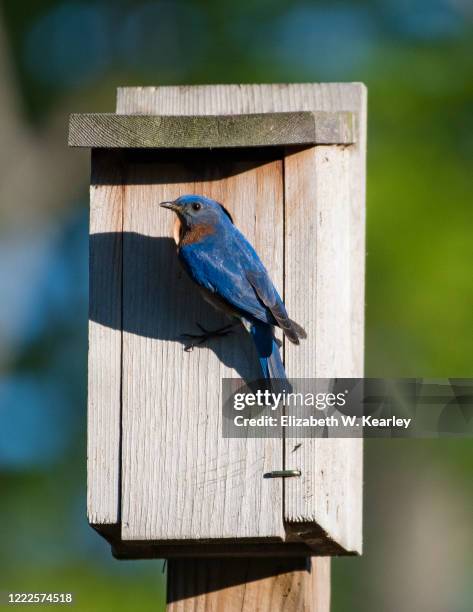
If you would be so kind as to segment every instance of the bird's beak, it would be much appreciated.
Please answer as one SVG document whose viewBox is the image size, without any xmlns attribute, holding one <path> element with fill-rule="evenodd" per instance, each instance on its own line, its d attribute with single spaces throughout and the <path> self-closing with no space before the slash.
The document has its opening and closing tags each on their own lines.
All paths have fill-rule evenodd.
<svg viewBox="0 0 473 612">
<path fill-rule="evenodd" d="M 160 205 L 162 207 L 177 212 L 179 208 L 178 205 L 174 204 L 176 203 L 171 201 L 161 202 Z"/>
</svg>

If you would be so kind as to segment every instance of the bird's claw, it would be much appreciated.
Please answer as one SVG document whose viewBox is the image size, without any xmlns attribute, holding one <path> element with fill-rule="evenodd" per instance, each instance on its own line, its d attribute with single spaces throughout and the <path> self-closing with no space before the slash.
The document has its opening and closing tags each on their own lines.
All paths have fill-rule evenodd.
<svg viewBox="0 0 473 612">
<path fill-rule="evenodd" d="M 197 346 L 204 343 L 206 338 L 202 333 L 202 335 L 198 334 L 182 334 L 180 337 L 181 340 L 190 340 L 190 342 L 186 343 L 184 347 L 184 352 L 190 352 Z"/>
<path fill-rule="evenodd" d="M 214 338 L 227 336 L 228 334 L 232 333 L 232 329 L 233 325 L 228 325 L 222 328 L 215 330 L 208 330 L 200 324 L 196 323 L 197 327 L 203 332 L 200 334 L 182 334 L 180 337 L 181 340 L 189 340 L 189 342 L 185 344 L 184 349 L 185 352 L 191 352 L 195 347 L 203 344 L 207 341 Z"/>
</svg>

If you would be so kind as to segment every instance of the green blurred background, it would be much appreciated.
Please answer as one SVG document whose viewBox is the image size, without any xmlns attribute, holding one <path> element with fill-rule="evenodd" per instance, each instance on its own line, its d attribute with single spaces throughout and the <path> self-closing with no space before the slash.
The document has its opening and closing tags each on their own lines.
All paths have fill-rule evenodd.
<svg viewBox="0 0 473 612">
<path fill-rule="evenodd" d="M 0 4 L 0 453 L 1 505 L 0 591 L 73 591 L 77 610 L 160 610 L 164 606 L 162 561 L 120 562 L 111 558 L 107 544 L 87 526 L 85 515 L 85 418 L 86 414 L 88 157 L 86 153 L 66 149 L 68 112 L 114 111 L 115 86 L 239 82 L 364 81 L 369 89 L 366 373 L 371 376 L 470 377 L 473 316 L 473 6 L 470 0 L 378 0 L 327 2 L 267 0 L 156 2 L 10 1 Z M 365 556 L 333 561 L 333 612 L 468 611 L 473 608 L 472 451 L 471 440 L 371 440 L 366 442 Z"/>
</svg>

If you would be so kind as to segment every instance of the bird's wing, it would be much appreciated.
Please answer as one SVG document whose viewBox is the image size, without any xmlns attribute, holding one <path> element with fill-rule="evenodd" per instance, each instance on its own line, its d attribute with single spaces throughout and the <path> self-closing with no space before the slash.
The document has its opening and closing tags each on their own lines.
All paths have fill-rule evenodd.
<svg viewBox="0 0 473 612">
<path fill-rule="evenodd" d="M 255 319 L 271 325 L 278 325 L 292 343 L 299 344 L 299 337 L 305 337 L 305 331 L 290 319 L 283 303 L 266 270 L 255 250 L 237 228 L 232 225 L 230 231 L 223 236 L 219 236 L 210 243 L 194 243 L 180 249 L 180 256 L 183 260 L 191 277 L 200 285 L 217 296 L 242 316 Z"/>
<path fill-rule="evenodd" d="M 269 309 L 277 323 L 291 342 L 299 344 L 299 339 L 293 324 L 287 313 L 286 309 L 269 276 L 264 268 L 256 269 L 246 271 L 246 276 L 257 295 L 264 305 Z"/>
<path fill-rule="evenodd" d="M 210 250 L 203 248 L 199 245 L 191 245 L 180 250 L 179 255 L 191 278 L 199 285 L 223 300 L 234 310 L 242 316 L 249 316 L 268 324 L 276 324 L 271 312 L 267 309 L 248 279 L 246 273 L 246 259 L 238 248 L 230 253 L 225 249 L 214 248 Z"/>
</svg>

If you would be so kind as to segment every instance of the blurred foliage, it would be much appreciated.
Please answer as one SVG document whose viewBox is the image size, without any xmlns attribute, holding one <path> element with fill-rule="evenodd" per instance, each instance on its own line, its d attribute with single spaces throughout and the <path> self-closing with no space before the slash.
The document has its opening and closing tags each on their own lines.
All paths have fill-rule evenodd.
<svg viewBox="0 0 473 612">
<path fill-rule="evenodd" d="M 36 134 L 55 116 L 63 127 L 54 138 L 65 146 L 66 113 L 73 111 L 113 111 L 116 85 L 343 80 L 366 82 L 369 89 L 366 370 L 370 376 L 465 377 L 470 375 L 473 320 L 472 241 L 473 145 L 473 11 L 468 0 L 369 0 L 330 2 L 267 0 L 161 2 L 24 0 L 1 3 L 8 53 L 23 124 Z M 23 228 L 2 223 L 0 259 L 3 292 L 0 307 L 0 335 L 4 347 L 0 354 L 0 460 L 2 547 L 0 590 L 74 591 L 79 610 L 158 610 L 163 606 L 161 562 L 119 562 L 112 559 L 107 545 L 87 526 L 85 518 L 85 445 L 87 282 L 87 174 L 77 189 L 71 181 L 70 197 L 62 198 L 59 207 L 24 213 Z M 473 565 L 471 518 L 460 511 L 472 507 L 471 473 L 473 461 L 470 440 L 368 441 L 366 457 L 365 557 L 334 561 L 334 610 L 408 610 L 470 611 L 473 599 L 469 576 Z M 44 185 L 58 182 L 67 170 L 59 165 L 56 176 L 44 176 Z M 12 210 L 21 205 L 12 195 L 1 206 Z M 399 587 L 391 592 L 392 579 Z"/>
</svg>

